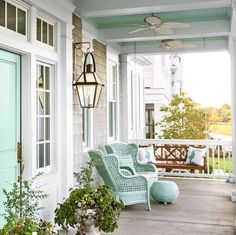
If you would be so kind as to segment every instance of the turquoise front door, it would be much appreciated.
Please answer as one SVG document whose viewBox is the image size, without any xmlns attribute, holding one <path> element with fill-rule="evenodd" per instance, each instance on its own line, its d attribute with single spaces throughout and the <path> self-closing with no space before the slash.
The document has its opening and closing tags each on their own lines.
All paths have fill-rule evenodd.
<svg viewBox="0 0 236 235">
<path fill-rule="evenodd" d="M 17 144 L 20 140 L 20 72 L 20 66 L 21 59 L 19 55 L 2 50 L 0 50 L 0 229 L 3 224 L 3 219 L 2 214 L 4 210 L 3 204 L 4 196 L 2 192 L 2 188 L 10 188 L 10 184 L 11 184 L 17 180 L 18 167 L 17 162 Z"/>
</svg>

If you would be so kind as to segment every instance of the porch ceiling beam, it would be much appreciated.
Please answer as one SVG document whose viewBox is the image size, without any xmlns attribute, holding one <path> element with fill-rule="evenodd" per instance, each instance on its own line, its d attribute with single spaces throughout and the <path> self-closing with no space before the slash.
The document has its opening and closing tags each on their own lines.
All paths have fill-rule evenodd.
<svg viewBox="0 0 236 235">
<path fill-rule="evenodd" d="M 229 7 L 231 4 L 231 0 L 181 0 L 124 0 L 98 0 L 75 0 L 74 2 L 77 7 L 77 12 L 80 16 L 85 17 L 97 17 L 114 16 L 125 15 L 140 14 L 154 12 L 165 12 L 181 10 L 203 9 L 206 8 Z"/>
<path fill-rule="evenodd" d="M 159 46 L 160 45 L 137 45 L 135 51 L 136 49 L 136 54 L 140 55 L 147 54 L 151 55 L 152 54 L 165 54 L 182 53 L 201 52 L 212 51 L 216 51 L 227 50 L 228 48 L 228 40 L 220 39 L 222 40 L 218 40 L 192 41 L 190 42 L 193 43 L 197 45 L 197 47 L 192 49 L 187 49 L 169 50 L 164 48 Z M 134 46 L 132 45 L 124 45 L 121 50 L 121 54 L 134 54 Z"/>
<path fill-rule="evenodd" d="M 156 33 L 154 30 L 149 29 L 139 33 L 129 34 L 129 32 L 134 28 L 132 27 L 115 28 L 103 29 L 98 30 L 100 36 L 104 41 L 111 42 L 118 42 L 141 41 L 158 40 L 169 39 L 191 38 L 204 37 L 228 36 L 230 29 L 230 22 L 227 20 L 218 20 L 216 21 L 198 22 L 194 22 L 190 23 L 192 27 L 181 29 L 175 30 L 175 34 L 171 35 L 164 35 Z"/>
</svg>

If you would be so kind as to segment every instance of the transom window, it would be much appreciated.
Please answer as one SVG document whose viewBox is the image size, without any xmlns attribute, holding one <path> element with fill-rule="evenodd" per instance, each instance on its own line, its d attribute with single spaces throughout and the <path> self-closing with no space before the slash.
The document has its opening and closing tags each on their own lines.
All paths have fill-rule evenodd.
<svg viewBox="0 0 236 235">
<path fill-rule="evenodd" d="M 37 169 L 38 169 L 50 166 L 51 162 L 51 158 L 52 130 L 51 132 L 52 126 L 51 124 L 52 120 L 52 97 L 52 84 L 51 71 L 51 67 L 43 64 L 38 64 L 37 67 L 36 95 L 36 127 L 37 131 L 36 140 L 36 147 L 37 165 Z"/>
<path fill-rule="evenodd" d="M 27 34 L 27 9 L 21 6 L 22 5 L 17 5 L 14 1 L 14 3 L 10 1 L 0 0 L 0 26 L 2 26 L 7 28 L 20 34 L 25 35 Z"/>
<path fill-rule="evenodd" d="M 54 46 L 54 24 L 40 17 L 37 17 L 37 40 L 50 46 Z"/>
</svg>

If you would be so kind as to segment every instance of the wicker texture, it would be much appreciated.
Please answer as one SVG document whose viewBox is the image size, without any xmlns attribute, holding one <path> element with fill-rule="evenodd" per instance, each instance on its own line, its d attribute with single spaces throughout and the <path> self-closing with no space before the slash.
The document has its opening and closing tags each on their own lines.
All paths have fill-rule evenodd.
<svg viewBox="0 0 236 235">
<path fill-rule="evenodd" d="M 157 179 L 157 170 L 154 164 L 141 164 L 139 163 L 137 158 L 138 156 L 138 146 L 135 144 L 130 144 L 119 142 L 111 144 L 108 145 L 105 145 L 106 152 L 109 154 L 115 154 L 119 159 L 121 163 L 121 166 L 124 167 L 125 165 L 124 160 L 127 156 L 131 155 L 132 157 L 133 163 L 125 166 L 131 168 L 131 172 L 134 174 L 136 173 L 138 174 L 144 172 L 156 173 L 155 179 L 152 180 L 156 181 Z"/>
<path fill-rule="evenodd" d="M 92 161 L 106 185 L 110 186 L 113 191 L 115 196 L 118 200 L 122 200 L 125 205 L 129 205 L 141 203 L 145 203 L 147 210 L 151 210 L 150 203 L 150 189 L 152 182 L 145 177 L 140 175 L 130 175 L 126 170 L 120 169 L 119 160 L 114 154 L 104 155 L 102 151 L 98 150 L 90 150 L 88 153 Z"/>
</svg>

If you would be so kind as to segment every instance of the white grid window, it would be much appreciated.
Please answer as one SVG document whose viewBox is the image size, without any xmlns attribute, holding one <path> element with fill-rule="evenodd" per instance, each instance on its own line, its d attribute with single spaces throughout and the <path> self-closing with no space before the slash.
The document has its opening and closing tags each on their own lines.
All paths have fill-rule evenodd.
<svg viewBox="0 0 236 235">
<path fill-rule="evenodd" d="M 49 167 L 51 163 L 51 147 L 52 142 L 51 138 L 52 134 L 52 129 L 51 125 L 52 119 L 52 84 L 51 71 L 51 67 L 43 64 L 38 64 L 37 67 L 36 95 L 36 126 L 37 132 L 36 139 L 36 143 L 37 169 Z"/>
<path fill-rule="evenodd" d="M 116 134 L 117 116 L 117 64 L 113 63 L 110 63 L 109 66 L 109 77 L 108 94 L 109 92 L 108 101 L 108 122 L 109 138 L 113 138 L 114 139 L 116 138 Z"/>
<path fill-rule="evenodd" d="M 37 26 L 36 24 L 37 30 L 37 40 L 43 43 L 53 47 L 55 43 L 54 44 L 54 39 L 55 29 L 54 24 L 43 19 L 39 17 L 37 17 Z"/>
<path fill-rule="evenodd" d="M 20 34 L 25 35 L 27 34 L 27 8 L 22 7 L 24 6 L 19 5 L 14 2 L 10 1 L 0 0 L 0 26 L 2 26 L 6 28 L 16 32 Z"/>
</svg>

